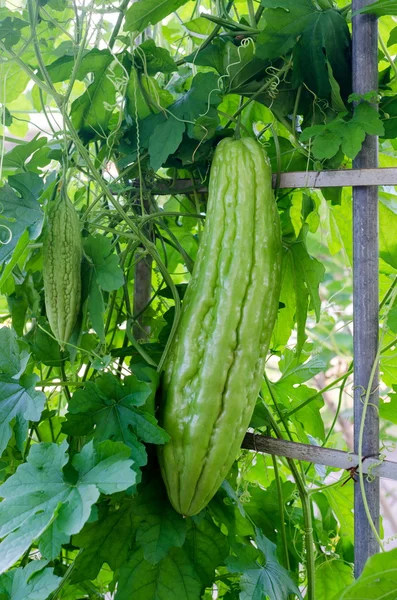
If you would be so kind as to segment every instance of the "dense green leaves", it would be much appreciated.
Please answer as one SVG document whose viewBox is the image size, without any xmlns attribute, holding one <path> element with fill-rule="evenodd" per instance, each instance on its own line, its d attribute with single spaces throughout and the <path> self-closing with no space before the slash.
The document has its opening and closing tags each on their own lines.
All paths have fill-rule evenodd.
<svg viewBox="0 0 397 600">
<path fill-rule="evenodd" d="M 303 131 L 300 139 L 304 142 L 314 137 L 312 150 L 315 157 L 319 159 L 329 159 L 336 155 L 341 147 L 346 156 L 351 158 L 355 158 L 361 148 L 366 135 L 382 135 L 384 132 L 383 124 L 380 119 L 376 110 L 368 102 L 362 102 L 356 108 L 353 117 L 347 121 L 343 118 L 344 114 L 325 125 L 317 125 L 307 128 Z"/>
<path fill-rule="evenodd" d="M 18 441 L 18 446 L 22 448 L 26 437 L 29 420 L 35 422 L 39 421 L 45 402 L 45 393 L 35 390 L 35 385 L 39 379 L 37 375 L 32 374 L 30 375 L 23 375 L 17 382 L 13 379 L 4 377 L 0 381 L 0 457 L 5 449 L 12 433 L 10 422 L 16 418 L 15 429 Z"/>
<path fill-rule="evenodd" d="M 240 582 L 241 592 L 239 596 L 240 600 L 265 600 L 267 596 L 272 600 L 283 600 L 290 593 L 295 594 L 300 598 L 302 598 L 300 593 L 296 585 L 292 580 L 289 574 L 279 563 L 275 555 L 276 546 L 262 534 L 261 530 L 256 530 L 256 536 L 257 550 L 252 546 L 238 546 L 234 548 L 236 556 L 233 556 L 227 559 L 227 564 L 231 572 L 239 573 L 243 573 Z"/>
<path fill-rule="evenodd" d="M 32 447 L 26 463 L 19 466 L 15 474 L 0 487 L 0 496 L 4 499 L 0 506 L 0 537 L 4 539 L 0 544 L 0 571 L 3 572 L 15 563 L 29 547 L 33 541 L 45 536 L 40 546 L 42 554 L 51 547 L 51 554 L 58 554 L 61 544 L 66 542 L 69 536 L 79 532 L 89 518 L 92 505 L 98 500 L 100 493 L 110 494 L 127 489 L 135 483 L 136 473 L 131 469 L 132 463 L 129 449 L 121 443 L 106 441 L 98 445 L 96 450 L 91 442 L 85 446 L 79 454 L 75 455 L 69 466 L 65 469 L 68 462 L 67 445 L 64 441 L 61 445 L 43 443 Z"/>
<path fill-rule="evenodd" d="M 315 583 L 314 600 L 381 597 L 395 594 L 394 551 L 371 559 L 361 579 L 353 583 L 353 481 L 341 487 L 338 473 L 303 464 L 303 487 L 311 488 L 312 524 L 305 522 L 301 498 L 287 462 L 254 452 L 242 451 L 228 477 L 204 512 L 186 520 L 170 506 L 159 472 L 155 446 L 169 440 L 161 426 L 161 376 L 157 372 L 176 315 L 175 289 L 183 300 L 205 224 L 208 177 L 214 148 L 221 138 L 236 134 L 258 138 L 268 152 L 273 172 L 349 168 L 367 135 L 380 135 L 380 166 L 396 167 L 397 89 L 393 66 L 383 50 L 379 52 L 379 114 L 372 106 L 377 94 L 351 95 L 350 14 L 341 0 L 261 0 L 262 17 L 255 23 L 247 0 L 209 3 L 183 0 L 149 0 L 81 3 L 64 0 L 32 1 L 38 18 L 11 2 L 0 10 L 0 171 L 0 484 L 0 570 L 0 600 L 46 600 L 54 593 L 63 600 L 117 596 L 117 600 L 212 600 L 214 582 L 220 600 L 281 600 L 299 597 L 309 578 Z M 284 257 L 279 311 L 263 383 L 251 426 L 271 436 L 273 415 L 286 438 L 321 445 L 334 417 L 339 416 L 326 445 L 343 449 L 350 422 L 348 409 L 335 415 L 339 394 L 344 408 L 350 405 L 352 377 L 347 379 L 344 390 L 331 384 L 345 373 L 352 359 L 351 305 L 352 229 L 352 193 L 348 189 L 277 190 L 277 202 L 282 222 Z M 63 184 L 81 219 L 84 254 L 82 266 L 83 303 L 76 330 L 64 352 L 52 336 L 45 313 L 42 273 L 42 218 Z M 384 438 L 395 442 L 397 376 L 395 339 L 397 332 L 396 307 L 381 312 L 384 335 L 380 369 L 382 395 L 379 410 Z M 397 226 L 395 189 L 379 187 L 380 302 L 392 283 L 397 269 Z M 397 40 L 394 0 L 377 0 L 361 12 L 381 16 L 380 33 L 393 58 Z M 142 289 L 137 261 L 147 250 L 150 279 Z M 311 572 L 304 536 L 313 529 L 316 568 Z M 137 344 L 134 326 L 138 321 L 143 341 Z M 116 203 L 129 215 L 126 224 Z M 156 194 L 169 185 L 170 195 Z"/>
<path fill-rule="evenodd" d="M 2 600 L 45 600 L 59 585 L 61 578 L 55 575 L 52 568 L 46 568 L 48 561 L 40 560 L 35 560 L 22 567 L 8 571 L 7 573 L 0 576 L 0 596 Z"/>
<path fill-rule="evenodd" d="M 112 570 L 116 570 L 126 562 L 134 542 L 137 525 L 137 521 L 134 510 L 136 505 L 131 498 L 126 498 L 123 502 L 100 506 L 98 518 L 93 522 L 88 522 L 80 533 L 73 537 L 73 544 L 85 550 L 76 559 L 73 581 L 78 582 L 88 579 L 95 580 L 103 564 L 107 563 Z"/>
<path fill-rule="evenodd" d="M 189 0 L 140 0 L 129 8 L 125 16 L 124 30 L 139 33 L 145 29 L 150 24 L 154 25 L 162 19 L 185 4 Z"/>
<path fill-rule="evenodd" d="M 375 555 L 369 558 L 359 579 L 341 593 L 340 600 L 358 600 L 364 597 L 369 600 L 380 600 L 389 597 L 391 598 L 395 592 L 397 569 L 397 550 L 391 550 L 391 551 Z"/>
<path fill-rule="evenodd" d="M 2 188 L 0 188 L 0 201 L 2 209 L 0 216 L 0 261 L 3 262 L 9 260 L 18 241 L 25 231 L 28 231 L 30 239 L 35 239 L 40 234 L 43 220 L 43 214 L 38 199 L 42 191 L 43 183 L 40 177 L 34 173 L 27 172 L 8 177 L 8 183 Z"/>
<path fill-rule="evenodd" d="M 120 570 L 120 576 L 116 600 L 196 600 L 200 597 L 201 583 L 189 558 L 183 549 L 175 548 L 165 558 L 155 565 L 153 565 L 144 559 L 143 550 L 139 548 L 130 559 Z"/>
</svg>

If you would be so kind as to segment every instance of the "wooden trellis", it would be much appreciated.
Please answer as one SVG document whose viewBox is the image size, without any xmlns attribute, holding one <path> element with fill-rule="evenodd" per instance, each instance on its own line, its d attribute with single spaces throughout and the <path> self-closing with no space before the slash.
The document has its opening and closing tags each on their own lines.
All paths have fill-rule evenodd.
<svg viewBox="0 0 397 600">
<path fill-rule="evenodd" d="M 353 187 L 353 258 L 354 352 L 354 395 L 355 453 L 350 453 L 247 433 L 243 443 L 244 448 L 256 451 L 349 470 L 358 463 L 358 444 L 360 424 L 363 412 L 362 391 L 367 389 L 371 378 L 371 372 L 377 356 L 379 323 L 378 318 L 378 185 L 397 185 L 397 168 L 378 168 L 377 154 L 378 140 L 376 136 L 367 136 L 361 151 L 350 170 L 296 172 L 282 173 L 274 177 L 274 186 L 281 188 L 304 188 Z M 377 19 L 372 15 L 357 15 L 356 11 L 373 2 L 371 0 L 353 0 L 353 91 L 360 95 L 378 89 L 378 54 Z M 378 411 L 373 406 L 369 406 L 365 422 L 365 433 L 362 454 L 372 458 L 365 459 L 360 467 L 363 473 L 371 473 L 374 477 L 364 482 L 368 505 L 375 525 L 379 531 L 379 476 L 397 480 L 397 463 L 388 461 L 380 462 L 376 457 L 379 451 L 379 434 Z M 354 518 L 355 522 L 355 576 L 359 576 L 368 558 L 379 550 L 377 541 L 365 513 L 360 486 L 355 484 Z M 156 183 L 155 194 L 171 194 L 208 191 L 206 187 L 190 180 L 163 180 Z M 137 281 L 134 288 L 139 290 L 142 306 L 138 300 L 134 305 L 134 312 L 140 313 L 144 308 L 151 291 L 151 280 L 147 268 L 136 272 Z M 378 372 L 372 379 L 370 405 L 378 406 Z"/>
</svg>

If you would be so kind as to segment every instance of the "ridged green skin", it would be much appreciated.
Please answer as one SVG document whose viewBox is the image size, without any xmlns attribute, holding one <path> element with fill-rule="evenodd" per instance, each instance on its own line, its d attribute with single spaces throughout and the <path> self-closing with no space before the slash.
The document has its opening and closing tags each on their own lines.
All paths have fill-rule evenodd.
<svg viewBox="0 0 397 600">
<path fill-rule="evenodd" d="M 185 296 L 180 322 L 165 367 L 162 424 L 172 440 L 159 449 L 160 465 L 171 503 L 178 512 L 187 516 L 199 513 L 212 498 L 229 471 L 238 453 L 252 415 L 263 375 L 268 347 L 277 314 L 281 277 L 281 239 L 279 218 L 273 194 L 270 163 L 264 150 L 255 140 L 245 138 L 241 140 L 224 139 L 217 147 L 211 169 L 207 218 L 192 277 Z"/>
<path fill-rule="evenodd" d="M 78 216 L 74 206 L 62 191 L 59 197 L 49 209 L 47 227 L 43 245 L 43 272 L 46 312 L 53 333 L 63 349 L 65 342 L 69 341 L 79 313 L 81 298 L 81 275 L 82 243 Z"/>
</svg>

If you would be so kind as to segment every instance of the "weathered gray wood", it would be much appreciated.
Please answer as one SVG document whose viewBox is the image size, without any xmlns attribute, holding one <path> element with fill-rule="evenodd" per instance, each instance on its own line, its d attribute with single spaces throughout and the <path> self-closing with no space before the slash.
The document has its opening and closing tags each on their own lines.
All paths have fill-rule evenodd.
<svg viewBox="0 0 397 600">
<path fill-rule="evenodd" d="M 378 248 L 378 188 L 369 181 L 353 189 L 353 297 L 354 343 L 354 450 L 358 452 L 360 427 L 364 410 L 363 398 L 368 388 L 372 369 L 377 355 L 379 331 Z M 355 15 L 353 19 L 353 91 L 360 95 L 378 89 L 378 30 L 376 18 L 372 15 Z M 379 551 L 379 545 L 366 514 L 360 487 L 356 484 L 354 505 L 355 527 L 355 577 L 360 575 L 368 558 Z M 379 446 L 379 417 L 377 407 L 379 401 L 378 384 L 378 372 L 372 383 L 366 416 L 363 443 L 363 455 L 377 454 Z M 357 169 L 375 169 L 378 165 L 378 140 L 376 136 L 367 136 L 360 152 L 352 166 Z M 372 520 L 379 532 L 380 496 L 379 479 L 375 478 L 372 482 L 365 481 L 365 494 Z M 353 0 L 352 10 L 353 14 L 361 8 L 371 3 L 373 0 Z"/>
<path fill-rule="evenodd" d="M 335 187 L 352 187 L 373 185 L 377 186 L 384 185 L 397 185 L 397 168 L 391 168 L 373 169 L 369 168 L 355 168 L 357 169 L 345 170 L 300 172 L 281 173 L 280 188 L 286 188 L 307 187 L 312 188 Z"/>
<path fill-rule="evenodd" d="M 255 435 L 251 433 L 247 433 L 242 444 L 243 448 L 260 452 L 323 465 L 343 469 L 349 469 L 358 465 L 358 458 L 357 454 L 342 451 L 278 439 L 260 435 Z M 361 468 L 363 473 L 369 473 L 374 476 L 397 480 L 397 463 L 385 460 L 378 464 L 380 462 L 378 458 L 370 457 L 364 460 Z"/>
<path fill-rule="evenodd" d="M 336 187 L 351 187 L 364 186 L 397 185 L 397 168 L 364 168 L 362 169 L 354 169 L 323 171 L 291 172 L 281 173 L 280 180 L 280 188 L 313 188 Z M 153 193 L 160 195 L 182 193 L 188 193 L 193 191 L 192 181 L 188 179 L 179 179 L 174 182 L 164 179 L 155 183 Z M 195 188 L 199 193 L 203 193 L 207 192 L 207 186 L 195 180 Z M 276 182 L 276 174 L 273 177 L 273 185 L 275 188 Z M 139 184 L 139 182 L 134 182 L 134 186 Z"/>
</svg>

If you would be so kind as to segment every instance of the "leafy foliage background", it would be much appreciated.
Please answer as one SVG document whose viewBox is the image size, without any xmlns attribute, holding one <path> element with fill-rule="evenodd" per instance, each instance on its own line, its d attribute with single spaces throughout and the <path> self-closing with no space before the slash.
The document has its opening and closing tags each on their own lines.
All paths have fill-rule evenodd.
<svg viewBox="0 0 397 600">
<path fill-rule="evenodd" d="M 379 90 L 360 98 L 351 94 L 351 6 L 329 0 L 217 0 L 122 0 L 109 4 L 97 1 L 27 0 L 27 4 L 6 2 L 0 9 L 0 172 L 0 321 L 0 599 L 105 598 L 148 600 L 231 600 L 338 599 L 383 597 L 395 590 L 396 549 L 370 559 L 361 580 L 353 584 L 353 483 L 334 469 L 298 463 L 242 450 L 229 477 L 201 515 L 185 520 L 170 507 L 157 467 L 156 447 L 169 439 L 159 423 L 161 369 L 173 335 L 198 248 L 206 210 L 206 185 L 215 144 L 239 128 L 242 134 L 258 138 L 268 152 L 274 172 L 349 168 L 367 133 L 380 136 L 380 166 L 397 166 L 397 64 L 393 58 L 397 45 L 396 7 L 392 0 L 379 0 L 367 10 L 380 17 Z M 321 190 L 276 190 L 283 235 L 283 278 L 279 309 L 266 373 L 250 427 L 257 432 L 311 444 L 349 450 L 352 388 L 351 190 L 332 188 Z M 42 239 L 48 207 L 62 178 L 79 214 L 84 244 L 82 309 L 75 331 L 64 353 L 52 335 L 45 314 L 42 273 Z M 395 188 L 380 188 L 381 392 L 382 453 L 395 444 L 397 374 L 396 335 L 397 204 Z M 145 289 L 146 301 L 138 300 L 138 288 Z"/>
</svg>

